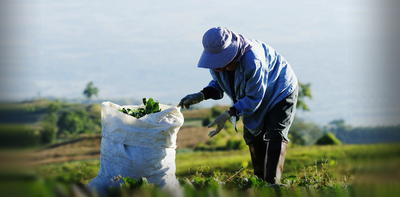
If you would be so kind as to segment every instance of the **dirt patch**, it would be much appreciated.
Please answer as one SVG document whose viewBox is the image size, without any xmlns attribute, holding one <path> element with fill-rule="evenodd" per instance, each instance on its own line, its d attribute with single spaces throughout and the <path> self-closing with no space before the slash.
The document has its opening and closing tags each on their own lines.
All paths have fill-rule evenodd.
<svg viewBox="0 0 400 197">
<path fill-rule="evenodd" d="M 204 143 L 210 140 L 211 139 L 207 136 L 210 130 L 205 127 L 183 127 L 179 130 L 177 138 L 177 147 L 178 149 L 182 148 L 186 148 L 193 149 L 201 142 Z"/>
<path fill-rule="evenodd" d="M 33 153 L 31 157 L 31 163 L 35 165 L 38 164 L 43 164 L 56 163 L 76 160 L 100 158 L 101 135 L 94 135 L 88 136 L 81 137 L 58 143 L 53 144 L 46 147 Z"/>
</svg>

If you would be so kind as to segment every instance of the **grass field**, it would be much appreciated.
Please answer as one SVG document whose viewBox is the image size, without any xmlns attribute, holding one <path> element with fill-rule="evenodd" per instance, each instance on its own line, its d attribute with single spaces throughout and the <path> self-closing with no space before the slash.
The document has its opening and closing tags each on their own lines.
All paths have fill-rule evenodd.
<svg viewBox="0 0 400 197">
<path fill-rule="evenodd" d="M 351 180 L 347 184 L 353 181 L 358 182 L 378 183 L 387 181 L 400 183 L 400 156 L 400 144 L 381 144 L 377 145 L 358 145 L 324 146 L 298 147 L 288 149 L 284 167 L 283 177 L 304 175 L 308 167 L 318 171 L 325 170 L 335 174 L 335 177 L 339 179 L 346 177 Z M 197 171 L 205 176 L 212 176 L 217 172 L 222 172 L 228 175 L 232 175 L 244 167 L 242 173 L 252 175 L 252 170 L 251 161 L 247 148 L 246 150 L 232 151 L 198 152 L 191 152 L 177 153 L 176 158 L 176 176 L 179 178 L 189 177 L 195 175 Z M 37 169 L 38 174 L 46 178 L 53 179 L 67 183 L 75 183 L 79 182 L 86 183 L 97 175 L 100 163 L 97 159 L 67 162 L 56 164 L 40 165 Z M 369 174 L 381 175 L 370 180 L 364 179 L 358 179 L 357 174 L 363 177 L 368 177 Z"/>
<path fill-rule="evenodd" d="M 285 196 L 383 196 L 389 195 L 396 196 L 400 193 L 398 186 L 400 182 L 400 144 L 378 144 L 374 145 L 357 145 L 323 146 L 296 147 L 288 149 L 284 167 L 283 180 L 287 187 L 280 189 L 280 195 L 276 190 L 254 189 L 262 186 L 251 184 L 246 180 L 252 180 L 253 174 L 250 157 L 247 149 L 243 150 L 229 151 L 198 152 L 194 151 L 178 151 L 176 158 L 176 175 L 178 179 L 183 180 L 187 179 L 203 187 L 212 187 L 209 181 L 215 178 L 224 182 L 229 182 L 234 185 L 227 184 L 223 187 L 231 187 L 236 188 L 241 192 L 249 192 L 249 190 L 240 190 L 240 188 L 250 188 L 254 195 Z M 36 180 L 33 185 L 28 186 L 31 196 L 47 196 L 40 194 L 36 194 L 36 188 L 41 188 L 41 192 L 54 193 L 54 187 L 60 187 L 69 192 L 72 185 L 84 185 L 96 176 L 100 165 L 99 158 L 50 164 L 43 164 L 25 169 L 26 173 L 19 176 L 26 180 Z M 202 190 L 194 190 L 189 196 L 210 196 L 210 194 Z M 10 182 L 0 179 L 0 187 L 9 189 L 13 187 L 5 187 Z M 230 190 L 223 190 L 228 197 Z"/>
</svg>

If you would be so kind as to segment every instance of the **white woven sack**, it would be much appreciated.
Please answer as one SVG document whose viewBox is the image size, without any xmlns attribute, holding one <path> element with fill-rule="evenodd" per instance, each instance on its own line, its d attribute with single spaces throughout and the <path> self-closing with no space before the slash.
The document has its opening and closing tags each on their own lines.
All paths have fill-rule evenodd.
<svg viewBox="0 0 400 197">
<path fill-rule="evenodd" d="M 104 189 L 113 186 L 118 187 L 124 180 L 116 181 L 110 181 L 119 175 L 123 177 L 138 178 L 143 177 L 147 178 L 148 182 L 159 186 L 162 188 L 173 188 L 180 187 L 175 175 L 176 168 L 175 164 L 176 144 L 177 134 L 184 121 L 183 116 L 179 108 L 171 106 L 160 104 L 162 111 L 144 116 L 138 119 L 134 117 L 118 111 L 119 109 L 126 108 L 136 109 L 145 106 L 130 105 L 120 106 L 110 102 L 103 102 L 101 111 L 102 125 L 102 135 L 100 165 L 100 169 L 97 176 L 89 184 L 90 188 Z"/>
</svg>

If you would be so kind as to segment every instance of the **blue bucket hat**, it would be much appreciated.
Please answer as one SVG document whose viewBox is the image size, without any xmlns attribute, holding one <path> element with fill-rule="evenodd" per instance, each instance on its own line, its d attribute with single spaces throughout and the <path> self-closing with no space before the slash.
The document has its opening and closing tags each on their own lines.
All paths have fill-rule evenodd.
<svg viewBox="0 0 400 197">
<path fill-rule="evenodd" d="M 238 51 L 238 43 L 236 38 L 234 37 L 232 32 L 226 28 L 222 27 L 215 27 L 210 29 L 204 34 L 202 43 L 203 43 L 204 50 L 202 54 L 198 63 L 198 68 L 206 68 L 213 69 L 223 67 L 233 60 L 236 55 Z"/>
</svg>

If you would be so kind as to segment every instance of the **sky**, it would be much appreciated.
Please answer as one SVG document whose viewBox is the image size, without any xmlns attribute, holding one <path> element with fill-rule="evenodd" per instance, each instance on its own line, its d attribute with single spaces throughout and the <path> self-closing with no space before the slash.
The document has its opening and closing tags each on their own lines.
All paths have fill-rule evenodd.
<svg viewBox="0 0 400 197">
<path fill-rule="evenodd" d="M 394 1 L 318 1 L 282 1 L 219 1 L 213 0 L 191 1 L 108 1 L 82 0 L 57 1 L 45 0 L 16 0 L 14 1 L 2 1 L 0 11 L 0 66 L 0 101 L 21 101 L 39 97 L 76 98 L 83 98 L 83 90 L 88 82 L 92 81 L 99 90 L 98 99 L 106 101 L 111 99 L 128 98 L 138 99 L 151 97 L 165 104 L 177 104 L 184 95 L 198 92 L 209 83 L 211 77 L 207 69 L 197 68 L 197 63 L 203 50 L 201 42 L 203 34 L 211 27 L 224 26 L 250 39 L 261 40 L 275 49 L 288 61 L 301 83 L 310 83 L 313 97 L 306 101 L 310 108 L 310 112 L 298 111 L 297 116 L 322 126 L 334 120 L 343 119 L 350 125 L 361 126 L 400 125 L 399 87 L 399 43 L 396 39 L 400 33 L 398 3 Z M 226 95 L 221 101 L 206 100 L 197 106 L 210 107 L 214 105 L 231 105 Z"/>
</svg>

